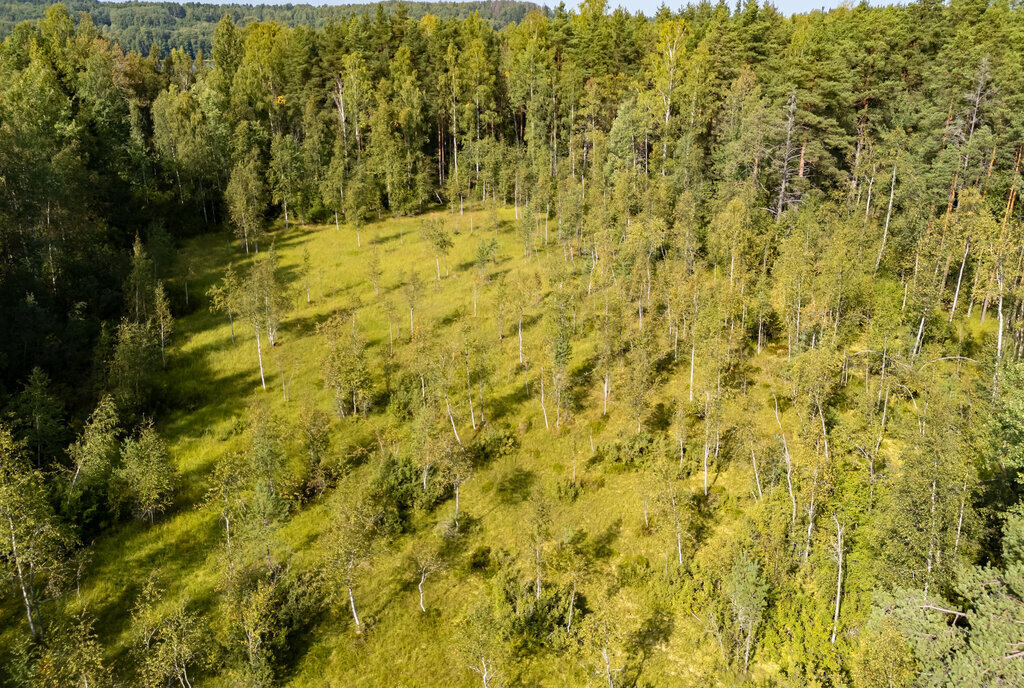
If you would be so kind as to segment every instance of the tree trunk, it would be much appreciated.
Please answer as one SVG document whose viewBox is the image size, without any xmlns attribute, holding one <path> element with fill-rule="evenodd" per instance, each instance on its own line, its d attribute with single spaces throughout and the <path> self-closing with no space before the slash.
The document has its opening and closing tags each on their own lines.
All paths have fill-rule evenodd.
<svg viewBox="0 0 1024 688">
<path fill-rule="evenodd" d="M 689 387 L 689 401 L 693 402 L 693 386 L 694 374 L 695 352 L 695 340 L 692 339 L 691 344 L 691 360 L 690 364 Z"/>
<path fill-rule="evenodd" d="M 795 496 L 793 491 L 792 476 L 792 459 L 789 450 L 778 409 L 777 398 L 775 401 L 775 414 L 777 421 L 783 446 L 786 463 L 786 468 L 787 486 L 792 508 L 791 525 L 791 539 L 795 528 L 795 524 L 797 508 Z"/>
<path fill-rule="evenodd" d="M 546 410 L 544 396 L 544 382 L 543 369 L 541 369 L 540 384 L 540 403 L 542 410 L 546 429 L 550 429 L 549 428 L 548 416 Z"/>
<path fill-rule="evenodd" d="M 786 138 L 783 156 L 783 163 L 781 172 L 780 189 L 776 204 L 776 208 L 775 219 L 776 223 L 780 222 L 785 205 L 787 188 L 791 172 L 790 167 L 793 152 L 792 141 L 792 136 L 795 126 L 796 98 L 796 94 L 794 89 L 787 104 L 788 114 L 786 129 Z"/>
<path fill-rule="evenodd" d="M 573 614 L 576 596 L 576 581 L 574 578 L 572 585 L 572 587 L 570 599 L 570 603 L 568 611 L 567 628 L 567 632 L 571 632 L 571 627 L 573 618 Z"/>
<path fill-rule="evenodd" d="M 458 444 L 462 447 L 463 445 L 459 436 L 450 406 L 449 399 L 446 393 L 445 398 L 447 410 L 454 434 Z"/>
<path fill-rule="evenodd" d="M 1002 266 L 997 267 L 997 280 L 999 289 L 997 310 L 998 316 L 997 353 L 997 357 L 996 361 L 997 365 L 1001 362 L 1003 343 L 1004 319 L 1003 306 L 1003 292 L 1004 282 L 1002 276 Z"/>
<path fill-rule="evenodd" d="M 261 339 L 258 325 L 255 329 L 256 333 L 256 340 L 261 382 L 263 389 L 266 390 L 266 386 L 264 374 L 264 370 L 262 358 Z"/>
<path fill-rule="evenodd" d="M 608 683 L 608 688 L 615 688 L 613 680 L 613 675 L 610 667 L 609 652 L 607 648 L 602 648 L 601 652 L 605 667 L 606 678 Z"/>
<path fill-rule="evenodd" d="M 350 584 L 348 587 L 348 593 L 352 615 L 357 628 L 357 632 L 361 632 L 361 623 L 357 613 L 354 597 L 353 590 Z"/>
<path fill-rule="evenodd" d="M 844 529 L 839 523 L 835 516 L 833 516 L 837 530 L 837 539 L 836 548 L 838 573 L 837 574 L 837 589 L 834 609 L 833 626 L 831 634 L 830 643 L 834 645 L 837 636 L 838 620 L 840 610 L 843 572 L 843 567 Z"/>
<path fill-rule="evenodd" d="M 958 302 L 959 293 L 961 288 L 963 274 L 969 250 L 969 240 L 966 240 L 964 254 L 958 275 L 958 278 L 954 294 L 954 298 L 951 307 L 948 322 L 952 322 Z"/>
<path fill-rule="evenodd" d="M 12 517 L 9 513 L 7 517 L 9 527 L 13 561 L 14 561 L 20 587 L 25 605 L 27 617 L 31 633 L 34 637 L 38 637 L 38 631 L 35 625 L 31 600 L 28 590 L 28 585 L 26 581 L 18 549 Z"/>
<path fill-rule="evenodd" d="M 477 427 L 475 419 L 475 415 L 472 398 L 472 386 L 469 365 L 467 356 L 467 395 L 470 413 L 471 415 L 471 424 L 474 431 Z"/>
<path fill-rule="evenodd" d="M 751 447 L 751 453 L 753 469 L 756 484 L 758 492 L 759 499 L 764 497 L 763 495 L 756 462 L 756 456 L 753 447 Z"/>
<path fill-rule="evenodd" d="M 703 458 L 703 482 L 704 496 L 707 497 L 708 493 L 708 461 L 710 450 L 710 429 L 709 431 L 710 415 L 709 405 L 706 401 L 705 410 L 706 429 Z"/>
<path fill-rule="evenodd" d="M 828 441 L 828 437 L 822 406 L 819 402 L 818 406 L 819 416 L 823 437 L 823 446 L 826 463 L 830 462 L 830 450 Z"/>
<path fill-rule="evenodd" d="M 518 329 L 519 351 L 519 361 L 521 365 L 523 362 L 523 348 L 522 325 L 523 315 L 524 314 L 520 313 L 518 321 Z"/>
<path fill-rule="evenodd" d="M 681 546 L 682 534 L 678 511 L 674 494 L 671 497 L 671 504 L 673 511 L 677 548 L 677 561 L 679 566 L 683 565 L 682 556 L 682 550 Z"/>
<path fill-rule="evenodd" d="M 425 607 L 424 600 L 423 586 L 426 579 L 427 575 L 425 571 L 421 570 L 421 574 L 418 586 L 419 596 L 419 602 L 421 610 L 424 614 L 427 611 Z"/>
<path fill-rule="evenodd" d="M 883 232 L 880 249 L 876 261 L 874 270 L 877 272 L 882 258 L 886 243 L 892 211 L 896 178 L 897 165 L 894 162 L 888 206 Z"/>
</svg>

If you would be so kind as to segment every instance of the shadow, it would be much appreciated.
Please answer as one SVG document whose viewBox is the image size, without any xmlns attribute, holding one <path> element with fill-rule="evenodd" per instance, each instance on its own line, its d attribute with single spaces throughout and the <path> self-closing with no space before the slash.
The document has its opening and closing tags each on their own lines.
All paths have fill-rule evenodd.
<svg viewBox="0 0 1024 688">
<path fill-rule="evenodd" d="M 436 325 L 440 327 L 446 327 L 455 324 L 466 315 L 466 310 L 462 306 L 451 311 L 437 322 Z"/>
<path fill-rule="evenodd" d="M 373 246 L 382 246 L 389 243 L 400 240 L 402 234 L 398 232 L 396 232 L 389 234 L 379 233 L 367 242 L 368 245 Z"/>
<path fill-rule="evenodd" d="M 200 568 L 210 556 L 218 556 L 222 533 L 218 520 L 211 508 L 187 528 L 182 528 L 181 519 L 167 516 L 152 525 L 136 521 L 108 530 L 96 547 L 94 559 L 105 563 L 89 566 L 88 579 L 104 581 L 108 591 L 99 605 L 91 606 L 90 610 L 96 617 L 96 629 L 107 638 L 117 638 L 128 632 L 132 617 L 124 611 L 133 607 L 147 578 L 139 572 L 159 571 L 159 584 L 167 588 L 167 597 L 172 600 L 180 594 L 191 573 Z M 203 587 L 200 594 L 191 598 L 191 607 L 208 609 L 215 606 L 216 591 L 211 587 Z M 104 644 L 108 647 L 117 647 L 121 655 L 130 649 L 118 643 Z M 173 532 L 175 537 L 166 537 L 167 532 Z"/>
<path fill-rule="evenodd" d="M 542 313 L 533 313 L 529 314 L 524 314 L 522 325 L 524 333 L 528 331 L 541 321 L 542 317 Z M 517 323 L 513 322 L 514 326 L 518 327 Z"/>
<path fill-rule="evenodd" d="M 282 321 L 278 344 L 275 346 L 283 346 L 299 338 L 315 335 L 317 326 L 325 322 L 335 313 L 343 309 L 330 309 L 315 313 L 305 317 L 297 318 L 288 318 Z"/>
<path fill-rule="evenodd" d="M 450 562 L 460 558 L 468 549 L 472 540 L 471 536 L 480 530 L 481 522 L 479 518 L 463 510 L 459 513 L 457 529 L 450 514 L 446 520 L 452 522 L 452 529 L 443 536 L 440 554 L 445 560 Z"/>
<path fill-rule="evenodd" d="M 674 622 L 673 617 L 661 609 L 654 611 L 628 639 L 626 643 L 630 657 L 627 661 L 622 673 L 622 685 L 629 686 L 638 686 L 643 669 L 651 654 L 654 649 L 668 640 L 674 628 Z"/>
<path fill-rule="evenodd" d="M 654 648 L 668 640 L 671 635 L 675 625 L 673 616 L 658 608 L 643 623 L 640 628 L 635 631 L 629 643 L 633 651 L 640 654 L 639 659 L 641 663 L 645 662 Z"/>
<path fill-rule="evenodd" d="M 499 479 L 495 487 L 496 494 L 500 503 L 504 505 L 509 505 L 525 501 L 529 498 L 533 487 L 536 482 L 536 476 L 534 472 L 515 466 Z"/>
<path fill-rule="evenodd" d="M 578 414 L 584 412 L 587 407 L 587 393 L 595 381 L 596 357 L 590 357 L 570 373 L 567 390 L 570 394 L 572 411 Z"/>
<path fill-rule="evenodd" d="M 655 360 L 652 365 L 652 370 L 657 378 L 663 378 L 672 374 L 678 367 L 680 363 L 676 358 L 670 349 L 660 357 Z"/>
<path fill-rule="evenodd" d="M 617 519 L 613 523 L 608 526 L 604 531 L 590 538 L 589 547 L 593 557 L 596 559 L 606 559 L 614 553 L 612 547 L 613 543 L 617 540 L 621 532 L 622 526 L 622 519 Z"/>
<path fill-rule="evenodd" d="M 660 402 L 655 405 L 644 424 L 647 430 L 654 432 L 665 432 L 670 428 L 672 421 L 674 409 L 672 406 L 667 406 L 664 402 Z"/>
<path fill-rule="evenodd" d="M 487 416 L 488 422 L 494 423 L 509 415 L 517 406 L 525 402 L 527 398 L 524 385 L 522 381 L 521 368 L 516 373 L 515 380 L 516 384 L 512 391 L 504 395 L 489 398 L 487 404 Z"/>
<path fill-rule="evenodd" d="M 316 637 L 313 631 L 327 616 L 328 606 L 324 602 L 324 593 L 314 578 L 315 574 L 305 573 L 296 576 L 288 582 L 277 620 L 282 629 L 280 635 L 274 642 L 280 644 L 281 649 L 275 653 L 278 667 L 276 679 L 278 684 L 286 683 L 283 679 L 294 676 L 303 658 L 315 644 Z"/>
</svg>

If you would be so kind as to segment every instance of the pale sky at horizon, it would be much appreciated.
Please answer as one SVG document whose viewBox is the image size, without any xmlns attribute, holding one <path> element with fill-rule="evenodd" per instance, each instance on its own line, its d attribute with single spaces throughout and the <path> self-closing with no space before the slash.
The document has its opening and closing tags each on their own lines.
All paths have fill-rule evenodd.
<svg viewBox="0 0 1024 688">
<path fill-rule="evenodd" d="M 780 12 L 787 15 L 821 9 L 830 9 L 840 6 L 845 1 L 851 4 L 859 4 L 850 0 L 774 0 L 773 3 Z M 685 0 L 677 0 L 673 2 L 669 0 L 608 0 L 609 7 L 613 8 L 619 6 L 634 12 L 641 11 L 648 16 L 652 16 L 663 3 L 675 11 L 686 4 Z M 316 6 L 342 4 L 375 4 L 368 0 L 292 0 L 292 4 L 308 4 Z M 242 4 L 286 4 L 287 0 L 191 0 L 206 4 L 224 4 L 235 2 Z M 880 6 L 894 4 L 904 4 L 911 0 L 869 0 L 869 4 Z M 555 7 L 559 4 L 559 0 L 531 0 L 539 4 Z M 578 0 L 565 0 L 566 7 L 578 7 Z M 731 6 L 735 4 L 735 0 L 726 0 Z M 182 3 L 186 0 L 174 0 Z"/>
<path fill-rule="evenodd" d="M 806 12 L 819 9 L 830 9 L 840 6 L 844 0 L 773 0 L 774 6 L 782 13 L 787 15 Z M 653 16 L 663 3 L 672 10 L 677 10 L 686 5 L 685 0 L 674 2 L 667 0 L 608 0 L 609 7 L 615 7 L 620 6 L 631 11 L 641 11 L 648 16 Z M 876 5 L 902 4 L 908 0 L 889 0 L 881 2 L 869 0 L 869 4 Z M 558 1 L 531 0 L 554 8 L 558 5 Z M 578 6 L 578 2 L 565 0 L 566 7 Z M 735 6 L 737 0 L 725 0 L 731 6 Z M 710 0 L 713 4 L 717 4 L 717 0 Z M 845 0 L 851 4 L 859 3 Z M 764 0 L 758 0 L 763 4 Z"/>
</svg>

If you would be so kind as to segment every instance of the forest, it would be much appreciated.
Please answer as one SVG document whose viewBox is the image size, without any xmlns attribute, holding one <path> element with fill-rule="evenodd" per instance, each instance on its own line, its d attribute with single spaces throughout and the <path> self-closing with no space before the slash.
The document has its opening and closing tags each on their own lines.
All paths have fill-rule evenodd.
<svg viewBox="0 0 1024 688">
<path fill-rule="evenodd" d="M 5 29 L 0 58 L 0 687 L 23 688 L 351 686 L 705 686 L 918 688 L 1024 686 L 1024 214 L 1018 201 L 1024 152 L 1024 8 L 1007 0 L 926 0 L 883 8 L 862 4 L 786 17 L 769 4 L 694 4 L 648 17 L 587 0 L 576 9 L 505 5 L 501 16 L 391 5 L 312 18 L 287 5 L 244 19 L 225 7 L 183 6 L 216 17 L 209 43 L 147 46 L 108 32 L 116 5 L 54 5 Z"/>
<path fill-rule="evenodd" d="M 284 5 L 187 2 L 183 3 L 143 0 L 116 2 L 101 0 L 68 0 L 64 5 L 72 17 L 86 12 L 104 36 L 126 49 L 148 54 L 155 45 L 159 53 L 182 47 L 194 59 L 200 52 L 210 55 L 214 31 L 219 20 L 227 14 L 240 28 L 251 22 L 274 22 L 288 26 L 306 26 L 317 28 L 367 12 L 366 4 L 290 4 Z M 530 11 L 545 11 L 543 6 L 520 0 L 471 0 L 408 2 L 387 0 L 373 4 L 377 12 L 399 13 L 418 20 L 428 13 L 438 17 L 464 19 L 475 13 L 495 28 L 519 21 Z M 0 0 L 0 39 L 6 37 L 18 23 L 43 19 L 51 0 Z"/>
</svg>

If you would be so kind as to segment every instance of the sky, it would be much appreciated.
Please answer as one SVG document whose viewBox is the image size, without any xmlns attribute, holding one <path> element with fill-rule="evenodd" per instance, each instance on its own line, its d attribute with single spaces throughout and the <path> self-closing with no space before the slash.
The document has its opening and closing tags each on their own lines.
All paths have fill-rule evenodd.
<svg viewBox="0 0 1024 688">
<path fill-rule="evenodd" d="M 780 12 L 787 15 L 794 13 L 805 12 L 816 9 L 833 8 L 842 4 L 842 0 L 774 0 L 773 3 Z M 673 2 L 672 0 L 608 0 L 609 7 L 621 6 L 632 11 L 642 11 L 648 16 L 653 15 L 663 2 L 671 9 L 677 9 L 686 4 L 685 0 Z M 557 0 L 532 0 L 539 3 L 553 6 L 558 5 Z M 890 4 L 893 0 L 880 3 L 876 1 L 868 0 L 872 4 Z M 566 6 L 570 6 L 574 0 L 565 0 Z M 736 0 L 727 0 L 730 5 L 734 5 Z"/>
<path fill-rule="evenodd" d="M 841 5 L 844 0 L 772 0 L 779 11 L 786 15 L 818 9 L 830 9 Z M 642 11 L 648 16 L 652 16 L 663 2 L 672 9 L 677 9 L 686 3 L 686 0 L 607 0 L 610 7 L 621 6 L 631 11 Z M 304 3 L 315 5 L 361 3 L 365 0 L 222 0 L 226 2 L 234 1 L 251 4 L 284 4 L 285 2 Z M 901 3 L 909 0 L 868 0 L 871 5 L 884 5 Z M 532 0 L 540 4 L 545 4 L 552 7 L 557 6 L 559 0 Z M 578 0 L 564 0 L 567 7 L 578 6 Z M 727 0 L 732 5 L 736 0 Z M 211 0 L 199 0 L 201 2 L 211 2 Z M 854 0 L 845 0 L 854 4 Z M 215 4 L 219 0 L 212 0 Z"/>
</svg>

